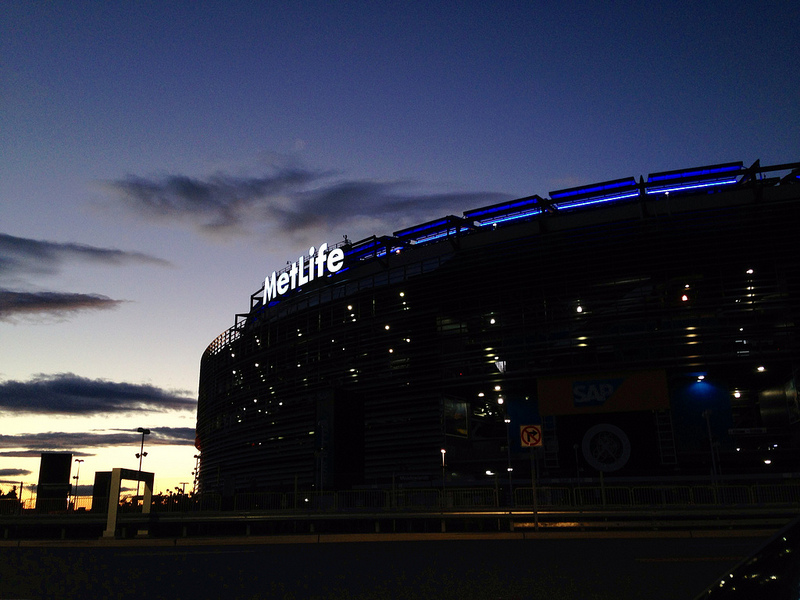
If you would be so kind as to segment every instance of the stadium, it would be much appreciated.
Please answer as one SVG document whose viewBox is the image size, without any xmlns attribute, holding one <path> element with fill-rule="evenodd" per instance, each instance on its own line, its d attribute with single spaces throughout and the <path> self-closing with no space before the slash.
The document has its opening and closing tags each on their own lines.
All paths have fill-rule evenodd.
<svg viewBox="0 0 800 600">
<path fill-rule="evenodd" d="M 200 451 L 199 490 L 230 496 L 239 492 L 281 490 L 344 490 L 362 487 L 497 485 L 497 472 L 506 480 L 530 481 L 531 471 L 550 481 L 598 477 L 643 479 L 777 477 L 798 471 L 800 419 L 796 388 L 800 342 L 800 264 L 796 242 L 800 213 L 800 162 L 766 167 L 735 162 L 619 179 L 473 209 L 378 237 L 319 245 L 281 270 L 265 274 L 246 311 L 204 351 L 201 362 L 196 444 Z"/>
</svg>

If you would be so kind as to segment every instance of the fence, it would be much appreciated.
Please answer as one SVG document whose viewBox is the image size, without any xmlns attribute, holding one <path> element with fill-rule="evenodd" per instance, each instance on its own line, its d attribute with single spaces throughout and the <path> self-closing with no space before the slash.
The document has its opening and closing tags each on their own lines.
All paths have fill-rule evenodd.
<svg viewBox="0 0 800 600">
<path fill-rule="evenodd" d="M 531 487 L 519 487 L 513 490 L 513 506 L 509 505 L 507 491 L 494 488 L 452 488 L 442 489 L 424 488 L 385 490 L 381 489 L 290 493 L 273 492 L 239 493 L 228 503 L 218 494 L 154 496 L 152 508 L 153 512 L 211 512 L 225 510 L 241 512 L 347 512 L 481 510 L 537 507 L 543 510 L 560 510 L 602 508 L 657 508 L 701 506 L 712 507 L 800 505 L 800 482 L 777 484 L 725 485 L 575 486 L 536 486 L 536 504 Z M 0 515 L 13 515 L 31 511 L 55 513 L 106 511 L 102 501 L 93 505 L 91 496 L 35 502 L 35 498 L 21 502 L 15 499 L 0 499 Z M 121 511 L 138 511 L 139 507 L 123 504 Z"/>
<path fill-rule="evenodd" d="M 786 504 L 800 504 L 800 483 L 780 484 L 727 485 L 623 486 L 590 486 L 553 488 L 549 487 L 538 487 L 536 499 L 539 507 L 552 509 L 565 508 L 592 508 L 596 507 L 623 508 L 706 506 L 756 506 Z M 515 502 L 517 506 L 533 506 L 532 488 L 518 488 L 515 492 Z"/>
</svg>

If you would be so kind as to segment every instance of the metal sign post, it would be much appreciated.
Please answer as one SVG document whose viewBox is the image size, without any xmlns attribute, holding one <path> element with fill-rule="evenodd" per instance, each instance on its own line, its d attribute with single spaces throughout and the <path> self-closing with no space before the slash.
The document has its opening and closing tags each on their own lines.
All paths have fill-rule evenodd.
<svg viewBox="0 0 800 600">
<path fill-rule="evenodd" d="M 520 439 L 521 447 L 530 447 L 531 475 L 531 484 L 533 499 L 534 525 L 536 531 L 538 531 L 538 502 L 536 484 L 537 475 L 535 457 L 536 448 L 543 446 L 542 431 L 541 425 L 522 425 L 520 428 Z"/>
</svg>

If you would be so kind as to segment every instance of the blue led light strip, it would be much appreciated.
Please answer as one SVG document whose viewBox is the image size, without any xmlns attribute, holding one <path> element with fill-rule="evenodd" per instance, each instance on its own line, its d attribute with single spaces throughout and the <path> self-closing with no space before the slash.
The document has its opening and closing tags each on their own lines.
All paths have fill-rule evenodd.
<svg viewBox="0 0 800 600">
<path fill-rule="evenodd" d="M 542 213 L 542 209 L 538 208 L 530 210 L 494 218 L 487 219 L 479 222 L 479 226 L 484 227 L 504 222 L 530 217 Z"/>
<path fill-rule="evenodd" d="M 424 243 L 447 237 L 451 235 L 455 235 L 457 232 L 455 227 L 452 227 L 444 231 L 426 236 L 413 239 L 417 243 Z M 463 227 L 458 230 L 460 232 L 466 232 L 470 229 Z"/>
<path fill-rule="evenodd" d="M 598 185 L 575 188 L 550 193 L 552 199 L 556 199 L 565 198 L 570 196 L 583 195 L 590 195 L 596 192 L 601 192 L 622 187 L 631 187 L 636 185 L 635 180 L 633 178 L 620 181 Z"/>
<path fill-rule="evenodd" d="M 538 199 L 525 199 L 518 201 L 512 202 L 497 206 L 465 212 L 464 215 L 467 218 L 475 218 L 484 215 L 508 211 L 512 209 L 533 204 L 537 204 Z"/>
<path fill-rule="evenodd" d="M 553 203 L 559 209 L 570 209 L 590 205 L 616 201 L 619 200 L 636 197 L 640 194 L 638 190 L 622 194 L 600 198 L 595 198 L 583 200 L 577 200 L 569 202 L 565 202 Z"/>
<path fill-rule="evenodd" d="M 701 182 L 693 184 L 689 184 L 670 186 L 659 187 L 659 188 L 646 189 L 646 194 L 661 194 L 669 192 L 686 190 L 697 189 L 708 187 L 725 185 L 729 185 L 737 183 L 737 178 L 708 182 Z"/>
<path fill-rule="evenodd" d="M 407 230 L 394 233 L 398 237 L 405 237 L 410 236 L 416 233 L 428 230 L 437 227 L 448 224 L 448 219 L 441 219 L 430 223 Z"/>
<path fill-rule="evenodd" d="M 651 175 L 648 178 L 648 182 L 653 182 L 668 179 L 685 179 L 693 177 L 709 175 L 717 173 L 727 173 L 731 171 L 741 171 L 742 169 L 741 165 L 735 164 L 737 165 L 730 165 L 709 169 L 703 169 L 681 172 L 673 172 Z"/>
</svg>

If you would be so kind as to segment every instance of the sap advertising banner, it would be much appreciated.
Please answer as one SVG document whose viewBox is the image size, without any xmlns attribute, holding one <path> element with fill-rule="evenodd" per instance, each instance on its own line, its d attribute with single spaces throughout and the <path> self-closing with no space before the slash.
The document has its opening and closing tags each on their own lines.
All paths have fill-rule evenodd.
<svg viewBox="0 0 800 600">
<path fill-rule="evenodd" d="M 662 371 L 644 371 L 638 372 L 587 374 L 567 377 L 539 378 L 538 383 L 539 411 L 543 415 L 568 415 L 649 410 L 669 407 L 666 372 Z"/>
</svg>

